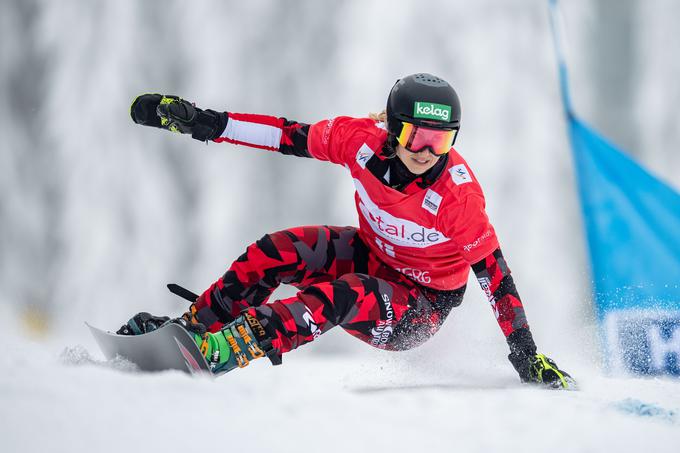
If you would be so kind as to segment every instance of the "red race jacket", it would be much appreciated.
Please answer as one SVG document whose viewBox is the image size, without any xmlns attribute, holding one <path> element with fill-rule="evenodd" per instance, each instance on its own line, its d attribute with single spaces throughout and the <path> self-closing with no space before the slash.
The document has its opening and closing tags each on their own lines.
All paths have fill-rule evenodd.
<svg viewBox="0 0 680 453">
<path fill-rule="evenodd" d="M 441 176 L 430 187 L 423 189 L 412 186 L 404 194 L 380 182 L 365 166 L 374 155 L 379 154 L 386 139 L 386 130 L 373 120 L 339 117 L 318 123 L 310 128 L 308 146 L 310 154 L 316 158 L 344 165 L 351 173 L 356 189 L 355 200 L 359 218 L 360 234 L 363 240 L 382 261 L 426 286 L 442 290 L 456 289 L 466 284 L 471 264 L 479 261 L 499 247 L 495 232 L 485 212 L 485 202 L 481 187 L 466 162 L 454 149 L 450 150 L 448 163 Z"/>
<path fill-rule="evenodd" d="M 388 135 L 382 124 L 367 118 L 336 117 L 309 126 L 305 156 L 342 165 L 350 172 L 356 189 L 355 198 L 361 238 L 382 261 L 425 286 L 440 290 L 456 289 L 467 283 L 470 265 L 483 259 L 499 247 L 495 232 L 485 212 L 485 202 L 481 186 L 465 161 L 452 147 L 446 167 L 441 175 L 431 186 L 423 189 L 411 184 L 403 193 L 381 182 L 366 166 L 371 159 L 385 159 L 380 153 Z M 271 150 L 293 145 L 291 131 L 300 128 L 300 124 L 270 116 L 229 113 L 229 120 L 226 128 L 217 142 L 223 141 Z M 288 154 L 303 155 L 299 149 Z"/>
<path fill-rule="evenodd" d="M 355 199 L 359 220 L 359 234 L 361 239 L 380 260 L 420 284 L 436 290 L 451 290 L 461 288 L 467 283 L 470 267 L 472 267 L 513 354 L 524 357 L 534 355 L 536 350 L 520 298 L 509 269 L 500 249 L 495 232 L 486 215 L 483 192 L 475 176 L 463 158 L 452 148 L 438 173 L 422 183 L 411 181 L 400 191 L 390 187 L 390 180 L 399 185 L 399 175 L 390 178 L 390 168 L 397 168 L 381 153 L 388 136 L 383 124 L 367 118 L 338 117 L 310 125 L 266 115 L 229 113 L 226 127 L 216 142 L 230 142 L 302 157 L 314 158 L 342 165 L 350 172 L 356 188 Z"/>
</svg>

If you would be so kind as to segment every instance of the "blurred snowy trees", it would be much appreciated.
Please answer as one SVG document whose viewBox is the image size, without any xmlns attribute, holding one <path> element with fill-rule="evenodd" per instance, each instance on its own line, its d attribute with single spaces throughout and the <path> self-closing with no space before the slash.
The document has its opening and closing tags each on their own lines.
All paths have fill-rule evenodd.
<svg viewBox="0 0 680 453">
<path fill-rule="evenodd" d="M 352 184 L 342 167 L 228 145 L 207 144 L 133 125 L 127 110 L 134 96 L 146 92 L 176 93 L 206 108 L 278 115 L 308 123 L 342 114 L 359 116 L 382 109 L 391 84 L 402 75 L 426 70 L 448 79 L 459 91 L 463 105 L 463 127 L 457 148 L 468 160 L 485 187 L 490 215 L 500 235 L 505 251 L 539 336 L 545 338 L 588 315 L 588 278 L 569 152 L 562 118 L 544 0 L 458 2 L 374 1 L 203 1 L 3 0 L 0 4 L 0 137 L 0 302 L 15 311 L 33 305 L 53 319 L 55 328 L 69 330 L 86 319 L 109 328 L 141 309 L 159 313 L 179 313 L 185 305 L 166 293 L 164 283 L 174 280 L 199 292 L 217 279 L 248 244 L 269 231 L 304 224 L 356 224 Z M 670 32 L 680 11 L 673 1 L 602 2 L 564 2 L 576 107 L 615 141 L 634 148 L 634 153 L 668 179 L 676 177 L 680 162 L 673 151 L 678 145 L 678 35 Z M 470 285 L 464 324 L 478 322 L 502 348 L 495 323 L 475 285 Z M 621 75 L 622 104 L 610 105 L 617 97 L 597 87 L 607 86 L 610 73 Z M 477 331 L 459 323 L 449 337 Z M 597 40 L 598 32 L 615 39 Z M 619 59 L 605 56 L 621 51 Z"/>
</svg>

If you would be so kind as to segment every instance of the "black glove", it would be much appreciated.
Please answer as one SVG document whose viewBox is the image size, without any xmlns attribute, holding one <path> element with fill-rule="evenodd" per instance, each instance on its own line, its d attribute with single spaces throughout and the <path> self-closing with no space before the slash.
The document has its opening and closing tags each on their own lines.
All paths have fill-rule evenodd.
<svg viewBox="0 0 680 453">
<path fill-rule="evenodd" d="M 545 385 L 545 386 L 556 389 L 576 390 L 576 381 L 566 372 L 558 368 L 557 364 L 553 360 L 542 354 L 537 354 L 530 359 L 529 372 L 530 379 L 528 382 Z"/>
<path fill-rule="evenodd" d="M 574 379 L 566 372 L 558 368 L 554 361 L 542 354 L 538 354 L 531 333 L 528 328 L 520 328 L 513 332 L 507 339 L 511 352 L 508 358 L 518 373 L 522 382 L 527 383 L 541 384 L 551 388 L 575 390 L 576 386 Z"/>
<path fill-rule="evenodd" d="M 227 113 L 210 110 L 203 110 L 188 102 L 176 96 L 156 94 L 144 94 L 137 97 L 133 102 L 130 109 L 130 113 L 133 121 L 138 124 L 155 127 L 184 134 L 191 134 L 192 138 L 202 141 L 214 140 L 220 136 L 226 127 L 228 117 Z"/>
<path fill-rule="evenodd" d="M 151 332 L 157 329 L 171 319 L 165 316 L 154 316 L 146 312 L 141 312 L 134 316 L 116 332 L 119 335 L 139 335 Z"/>
</svg>

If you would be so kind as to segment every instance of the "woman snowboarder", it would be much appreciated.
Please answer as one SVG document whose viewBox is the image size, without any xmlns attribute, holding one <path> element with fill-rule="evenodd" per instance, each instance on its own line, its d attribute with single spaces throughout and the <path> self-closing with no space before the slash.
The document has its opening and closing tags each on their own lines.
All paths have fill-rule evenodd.
<svg viewBox="0 0 680 453">
<path fill-rule="evenodd" d="M 183 316 L 173 319 L 138 313 L 117 332 L 129 336 L 149 332 L 168 322 L 177 322 L 191 332 L 215 374 L 226 372 L 265 355 L 275 364 L 281 363 L 281 355 L 317 338 L 321 334 L 338 325 L 351 334 L 379 349 L 405 350 L 421 344 L 438 330 L 451 310 L 462 302 L 470 267 L 474 271 L 510 348 L 509 359 L 523 381 L 567 389 L 575 387 L 571 377 L 543 354 L 538 354 L 520 299 L 493 228 L 486 215 L 483 191 L 467 163 L 452 147 L 460 128 L 461 109 L 458 96 L 448 82 L 429 74 L 413 74 L 398 80 L 389 93 L 385 113 L 368 118 L 337 117 L 310 125 L 272 116 L 203 110 L 176 96 L 145 94 L 136 98 L 130 108 L 133 122 L 190 135 L 200 141 L 226 142 L 344 165 L 353 177 L 360 227 L 304 226 L 268 234 L 247 248 L 218 281 L 196 298 Z M 271 293 L 282 283 L 294 285 L 300 290 L 294 297 L 268 302 Z"/>
</svg>

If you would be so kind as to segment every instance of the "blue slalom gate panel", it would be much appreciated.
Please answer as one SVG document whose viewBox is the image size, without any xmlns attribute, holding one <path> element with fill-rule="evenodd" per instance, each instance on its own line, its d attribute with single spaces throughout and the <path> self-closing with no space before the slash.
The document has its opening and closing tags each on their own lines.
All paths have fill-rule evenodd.
<svg viewBox="0 0 680 453">
<path fill-rule="evenodd" d="M 592 270 L 594 302 L 606 350 L 605 354 L 610 371 L 616 374 L 680 375 L 680 194 L 652 175 L 636 162 L 603 138 L 575 115 L 570 98 L 566 63 L 559 36 L 557 0 L 549 0 L 550 19 L 557 60 L 561 95 L 572 147 Z"/>
<path fill-rule="evenodd" d="M 568 120 L 592 269 L 596 311 L 602 324 L 610 369 L 615 373 L 629 371 L 638 374 L 663 374 L 680 375 L 680 231 L 680 194 L 653 176 L 633 160 L 608 142 L 572 115 Z"/>
</svg>

